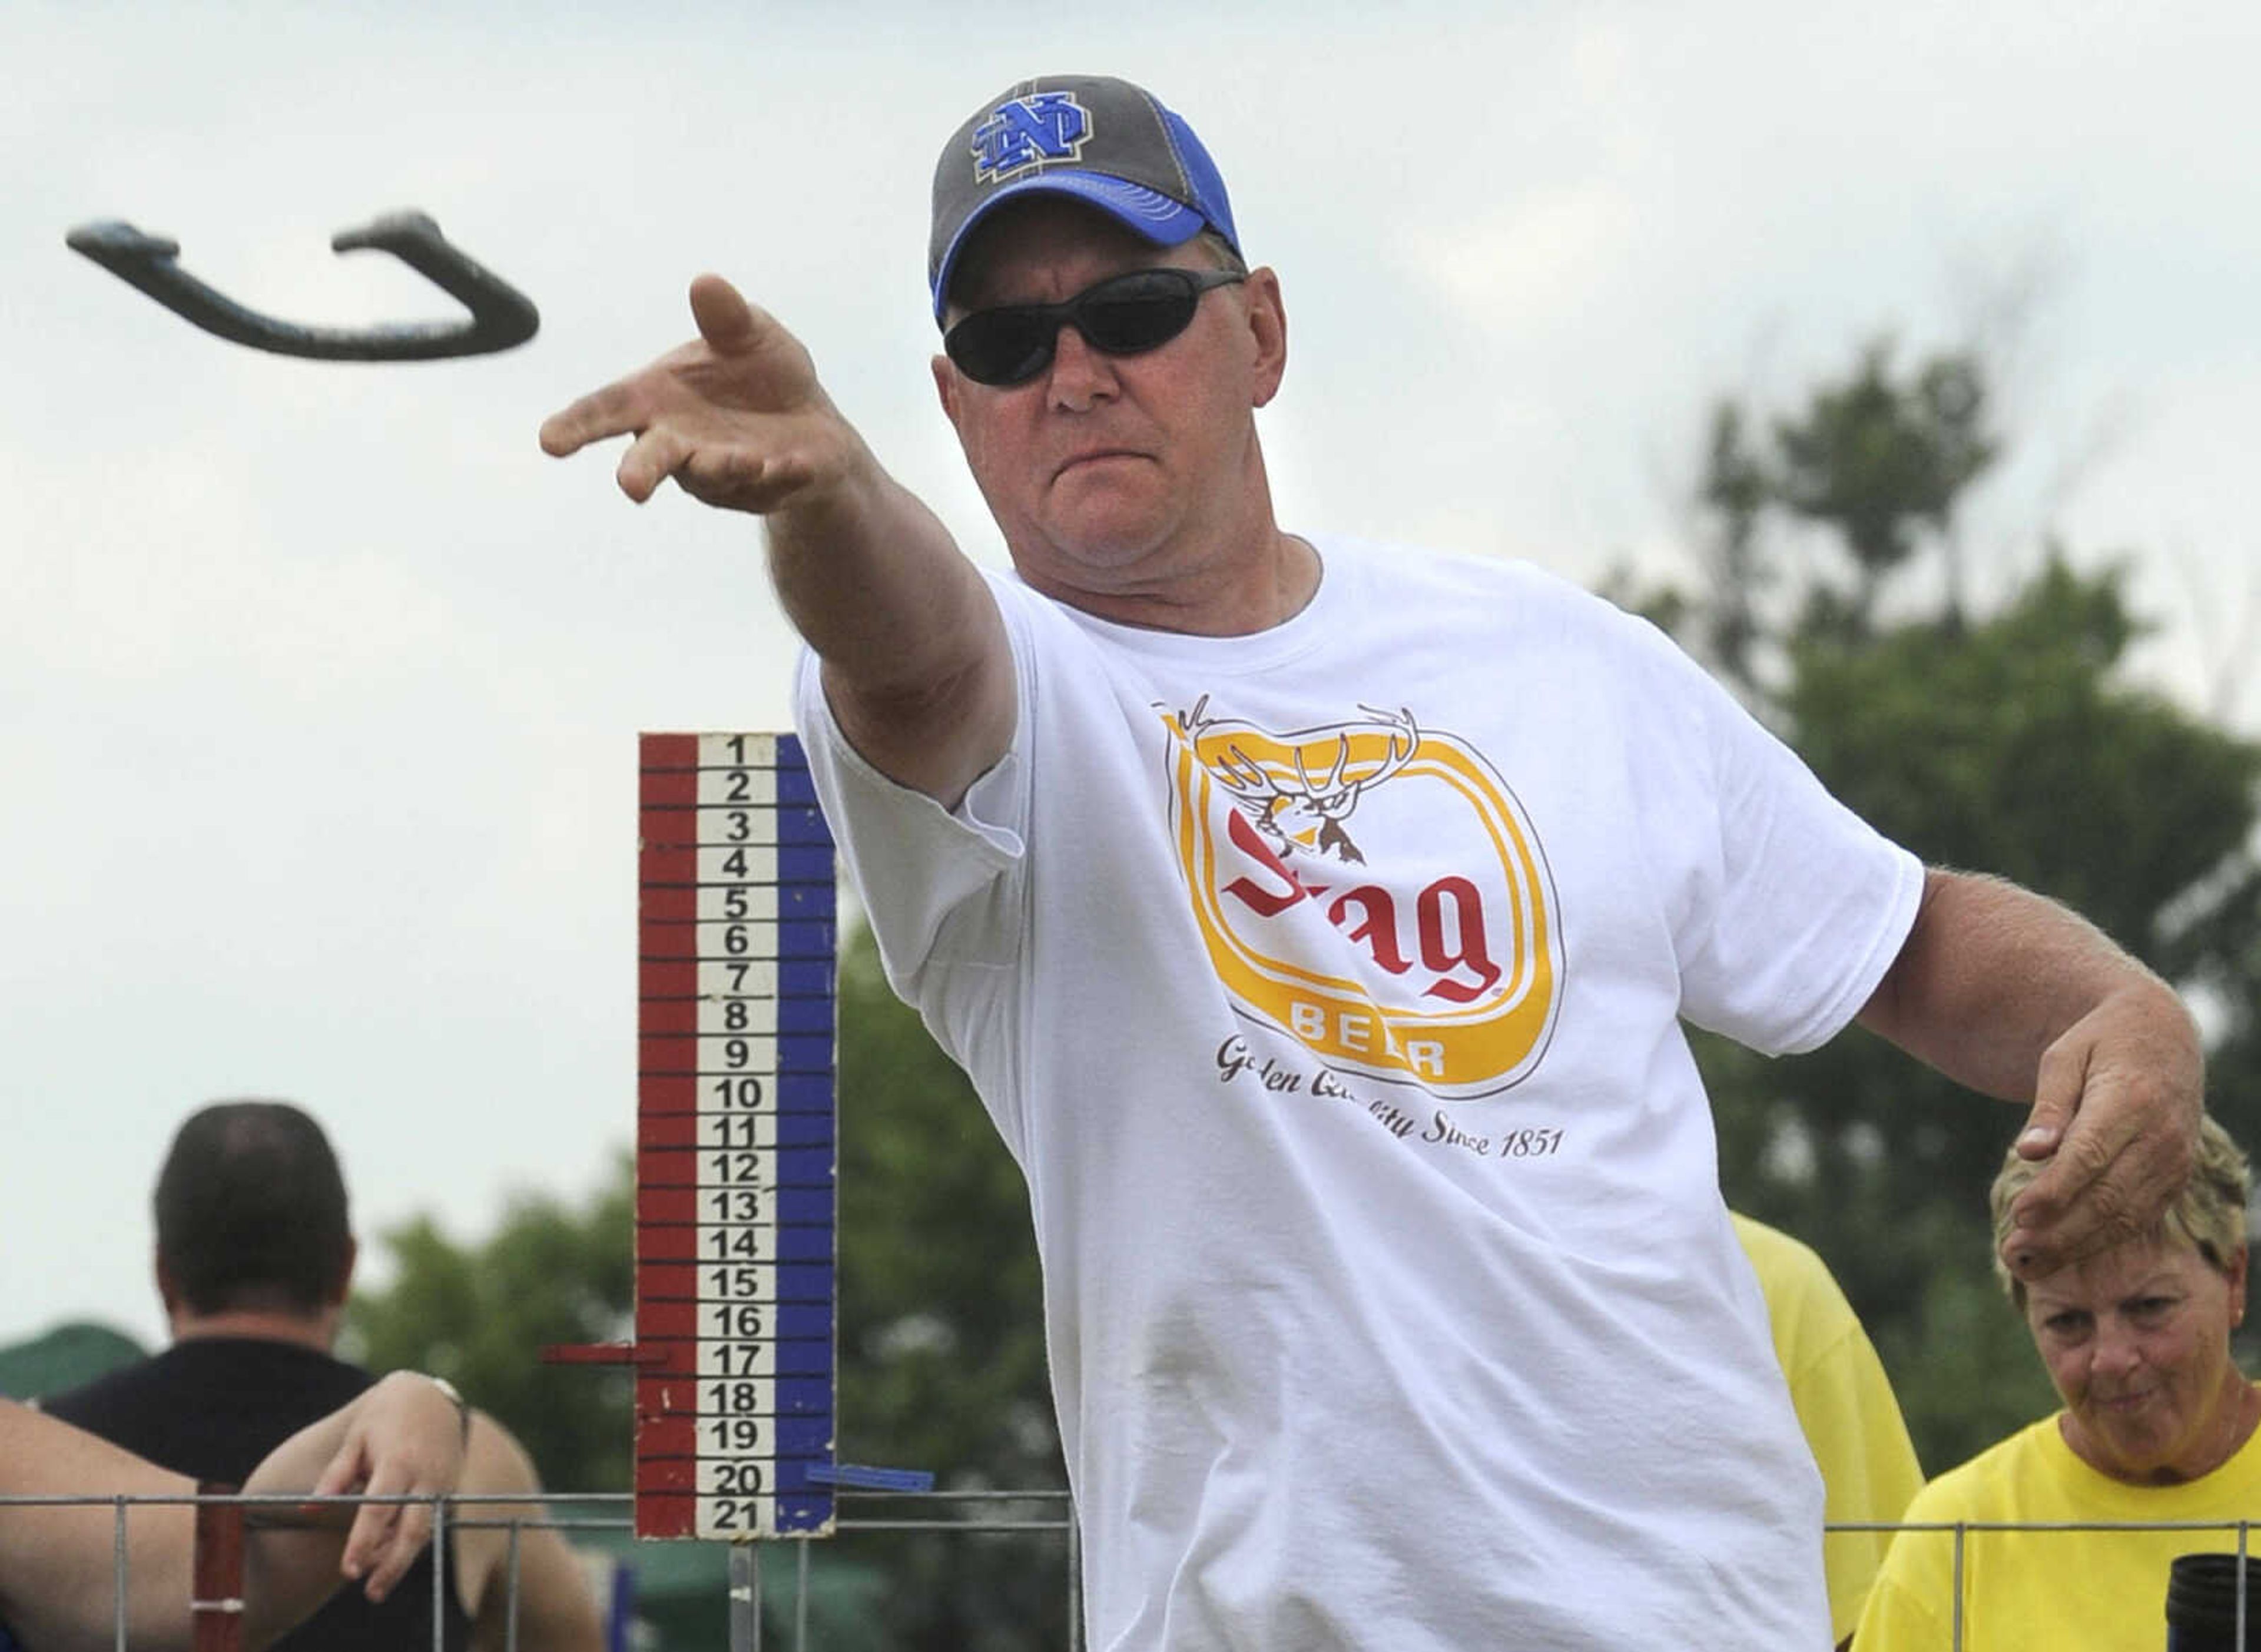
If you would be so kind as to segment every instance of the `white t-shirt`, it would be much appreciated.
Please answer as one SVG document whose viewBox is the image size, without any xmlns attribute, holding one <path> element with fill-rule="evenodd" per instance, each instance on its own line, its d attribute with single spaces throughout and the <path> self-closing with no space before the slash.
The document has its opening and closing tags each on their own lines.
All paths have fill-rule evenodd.
<svg viewBox="0 0 2261 1652">
<path fill-rule="evenodd" d="M 1802 765 L 1655 629 L 1531 567 L 1315 537 L 1324 578 L 1304 612 L 1260 636 L 1213 639 L 1110 625 L 993 576 L 1018 672 L 1014 747 L 952 813 L 877 774 L 843 743 L 804 659 L 799 711 L 820 794 L 894 983 L 967 1071 L 1027 1177 L 1043 1266 L 1052 1378 L 1085 1546 L 1089 1643 L 1095 1648 L 1584 1648 L 1700 1645 L 1805 1652 L 1827 1645 L 1820 1488 L 1718 1189 L 1712 1124 L 1679 1016 L 1771 1052 L 1811 1048 L 1844 1026 L 1879 981 L 1913 921 L 1922 868 L 1831 800 Z"/>
</svg>

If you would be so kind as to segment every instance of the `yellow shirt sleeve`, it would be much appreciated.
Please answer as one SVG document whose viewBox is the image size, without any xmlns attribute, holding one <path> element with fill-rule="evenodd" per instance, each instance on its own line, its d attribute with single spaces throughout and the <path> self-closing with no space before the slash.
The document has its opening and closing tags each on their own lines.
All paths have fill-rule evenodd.
<svg viewBox="0 0 2261 1652">
<path fill-rule="evenodd" d="M 1808 1246 L 1738 1214 L 1733 1219 L 1767 1302 L 1775 1345 L 1801 1426 L 1826 1487 L 1825 1519 L 1829 1523 L 1897 1521 L 1924 1483 L 1920 1464 L 1890 1383 L 1870 1342 L 1825 1264 Z M 1824 1556 L 1834 1638 L 1841 1642 L 1860 1620 L 1864 1598 L 1891 1540 L 1889 1532 L 1836 1532 L 1825 1536 Z"/>
<path fill-rule="evenodd" d="M 1855 1652 L 1952 1652 L 1954 1627 L 1934 1608 L 1951 1605 L 1951 1583 L 1942 1583 L 1935 1589 L 1919 1584 L 1912 1587 L 1889 1562 L 1867 1591 L 1854 1637 Z"/>
</svg>

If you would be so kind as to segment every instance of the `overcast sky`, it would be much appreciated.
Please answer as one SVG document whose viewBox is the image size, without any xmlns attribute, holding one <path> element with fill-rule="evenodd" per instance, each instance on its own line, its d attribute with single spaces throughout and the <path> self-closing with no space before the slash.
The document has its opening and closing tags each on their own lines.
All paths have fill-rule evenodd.
<svg viewBox="0 0 2261 1652">
<path fill-rule="evenodd" d="M 89 1317 L 155 1340 L 146 1194 L 177 1119 L 217 1095 L 281 1095 L 316 1110 L 341 1146 L 365 1239 L 419 1210 L 476 1238 L 514 1189 L 582 1195 L 632 1133 L 636 731 L 784 727 L 790 645 L 766 594 L 752 528 L 667 493 L 640 512 L 614 492 L 610 456 L 548 462 L 534 440 L 545 413 L 684 337 L 687 278 L 720 269 L 801 333 L 839 403 L 979 558 L 1001 554 L 932 400 L 922 281 L 926 193 L 936 147 L 977 102 L 1027 73 L 1104 70 L 1141 80 L 1193 121 L 1222 165 L 1250 257 L 1281 270 L 1294 348 L 1285 391 L 1262 423 L 1283 521 L 1529 558 L 1581 580 L 1624 558 L 1672 571 L 1704 408 L 1723 390 L 1784 399 L 1887 327 L 1920 351 L 1990 328 L 2021 446 L 1970 524 L 1989 589 L 2024 573 L 2045 528 L 2084 559 L 2145 550 L 2138 600 L 2164 627 L 2144 669 L 2195 707 L 2216 703 L 2261 566 L 2261 127 L 2251 90 L 2261 14 L 2251 4 L 1927 5 L 1215 4 L 975 11 L 891 4 L 204 6 L 9 1 L 0 16 L 0 1342 Z M 382 255 L 332 255 L 331 233 L 409 205 L 537 300 L 542 332 L 511 355 L 454 363 L 331 366 L 265 356 L 200 334 L 62 246 L 73 224 L 118 217 L 182 242 L 183 265 L 260 309 L 327 325 L 451 315 L 449 301 Z M 2250 729 L 2261 715 L 2250 686 L 2219 707 Z"/>
</svg>

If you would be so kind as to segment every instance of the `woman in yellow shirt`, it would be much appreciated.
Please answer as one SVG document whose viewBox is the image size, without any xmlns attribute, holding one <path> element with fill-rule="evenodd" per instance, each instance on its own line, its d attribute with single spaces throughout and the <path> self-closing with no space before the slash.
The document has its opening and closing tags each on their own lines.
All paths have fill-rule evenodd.
<svg viewBox="0 0 2261 1652">
<path fill-rule="evenodd" d="M 1903 1518 L 1908 1526 L 1963 1524 L 1965 1530 L 1904 1531 L 1895 1539 L 1863 1612 L 1855 1652 L 2156 1652 L 2166 1638 L 2164 1614 L 2171 1562 L 2191 1551 L 2236 1551 L 2237 1521 L 2261 1521 L 2261 1396 L 2230 1356 L 2230 1332 L 2243 1319 L 2248 1247 L 2244 1242 L 2249 1171 L 2244 1155 L 2210 1117 L 2203 1122 L 2196 1166 L 2157 1229 L 2026 1286 L 1999 1269 L 2010 1203 L 2041 1167 L 2011 1153 L 1991 1196 L 1999 1272 L 2021 1312 L 2064 1407 L 1941 1476 L 1918 1495 Z M 2208 1524 L 2216 1529 L 2093 1530 L 2121 1522 Z M 1991 1530 L 1996 1525 L 2084 1526 L 2091 1529 Z"/>
</svg>

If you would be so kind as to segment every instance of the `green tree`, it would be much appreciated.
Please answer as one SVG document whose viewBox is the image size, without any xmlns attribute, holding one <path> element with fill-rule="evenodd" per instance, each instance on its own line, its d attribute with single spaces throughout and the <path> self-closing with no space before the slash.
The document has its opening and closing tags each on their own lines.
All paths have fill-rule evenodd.
<svg viewBox="0 0 2261 1652">
<path fill-rule="evenodd" d="M 626 1491 L 631 1479 L 633 1379 L 626 1368 L 543 1364 L 546 1346 L 627 1340 L 633 1332 L 632 1163 L 624 1153 L 607 1183 L 582 1207 L 543 1195 L 513 1198 L 492 1234 L 470 1246 L 453 1239 L 429 1217 L 418 1217 L 382 1234 L 393 1275 L 384 1289 L 357 1291 L 350 1302 L 341 1347 L 350 1356 L 379 1370 L 410 1368 L 445 1376 L 520 1438 L 549 1487 L 576 1492 Z"/>
<path fill-rule="evenodd" d="M 1836 532 L 1855 568 L 1857 587 L 1844 613 L 1864 628 L 1884 578 L 1904 564 L 1927 538 L 1951 542 L 1952 519 L 1964 492 L 1998 457 L 1999 445 L 1986 427 L 1987 397 L 1979 360 L 1968 352 L 1934 356 L 1904 381 L 1895 376 L 1890 341 L 1871 343 L 1848 379 L 1815 388 L 1802 415 L 1775 423 L 1775 463 L 1756 474 L 1762 498 Z M 1959 575 L 1950 568 L 1949 618 L 1957 614 Z"/>
<path fill-rule="evenodd" d="M 2253 1052 L 2261 994 L 2261 871 L 2252 855 L 2261 751 L 2127 679 L 2125 653 L 2143 628 L 2125 600 L 2125 565 L 2083 575 L 2053 545 L 2042 547 L 2038 571 L 1992 614 L 1968 614 L 1960 569 L 1947 565 L 1937 605 L 1888 623 L 1878 618 L 1894 577 L 1955 551 L 1958 512 L 2001 451 L 1977 355 L 1946 353 L 1900 372 L 1888 344 L 1876 343 L 1844 380 L 1822 384 L 1761 443 L 1751 413 L 1733 401 L 1714 411 L 1706 445 L 1700 586 L 1647 593 L 1642 605 L 1736 683 L 1848 805 L 1929 862 L 1996 873 L 2065 901 L 2213 1008 L 2220 1029 L 2210 1105 L 2246 1141 L 2261 1118 Z M 1964 1091 L 1865 1034 L 1852 1033 L 1811 1055 L 1770 1063 L 1715 1038 L 1697 1040 L 1719 1121 L 1723 1179 L 1732 1203 L 1805 1237 L 1835 1268 L 1891 1367 L 1927 1467 L 1946 1467 L 2049 1405 L 2047 1383 L 1992 1279 L 1984 1194 L 2022 1114 Z M 1825 552 L 1791 582 L 1782 537 L 1820 528 Z"/>
</svg>

